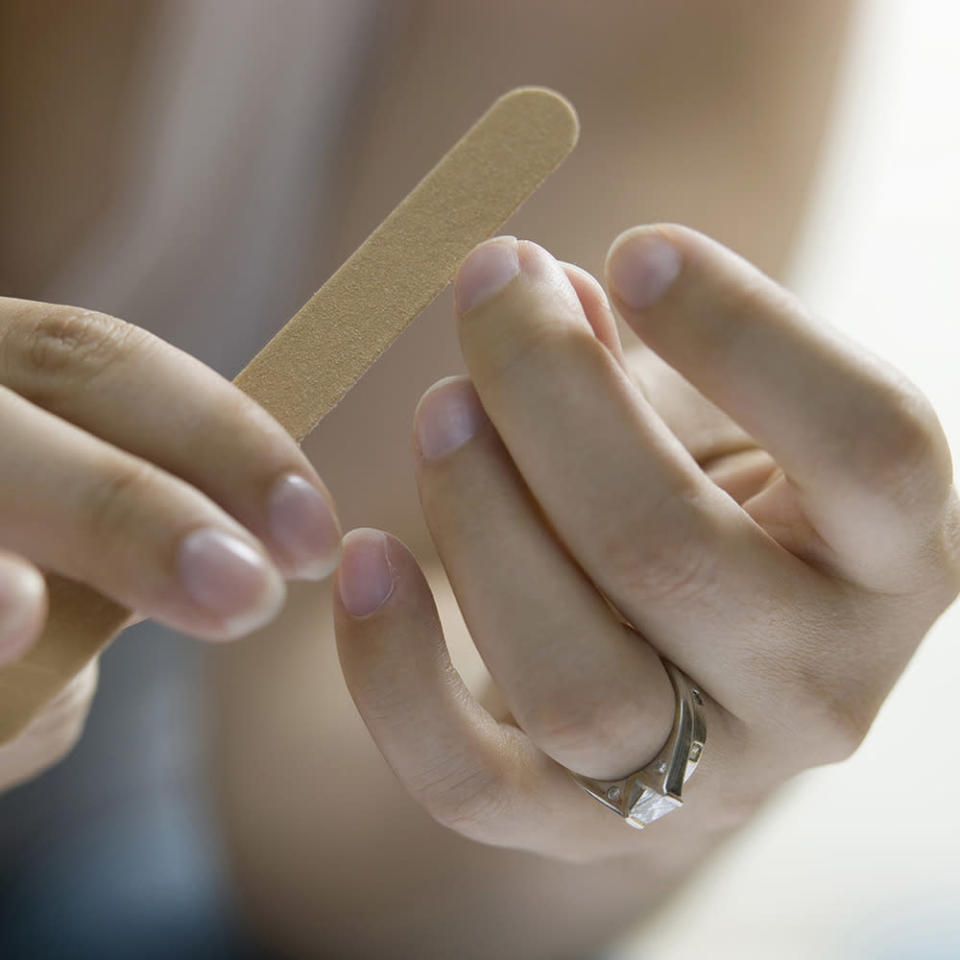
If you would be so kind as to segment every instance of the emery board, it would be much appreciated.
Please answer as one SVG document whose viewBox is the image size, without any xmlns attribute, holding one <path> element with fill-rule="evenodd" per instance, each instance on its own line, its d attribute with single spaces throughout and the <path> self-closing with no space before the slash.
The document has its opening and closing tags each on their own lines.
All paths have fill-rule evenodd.
<svg viewBox="0 0 960 960">
<path fill-rule="evenodd" d="M 566 157 L 577 141 L 579 129 L 576 113 L 565 99 L 548 89 L 519 87 L 498 99 L 382 223 L 235 378 L 234 383 L 264 407 L 300 443 L 421 311 L 442 291 L 472 247 L 492 235 Z M 23 658 L 0 669 L 0 744 L 9 741 L 124 627 L 132 613 L 85 585 L 54 575 L 47 575 L 49 614 L 41 636 Z"/>
</svg>

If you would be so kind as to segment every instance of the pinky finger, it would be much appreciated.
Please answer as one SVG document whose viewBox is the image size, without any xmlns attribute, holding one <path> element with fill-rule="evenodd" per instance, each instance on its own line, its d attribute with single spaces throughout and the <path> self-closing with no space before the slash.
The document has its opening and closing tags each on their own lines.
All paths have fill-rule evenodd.
<svg viewBox="0 0 960 960">
<path fill-rule="evenodd" d="M 14 554 L 0 551 L 0 667 L 18 659 L 27 651 L 39 634 L 46 617 L 46 590 L 44 578 L 37 568 L 26 560 Z"/>
<path fill-rule="evenodd" d="M 374 529 L 357 529 L 344 537 L 342 562 L 336 576 L 335 620 L 338 650 L 347 685 L 370 732 L 386 760 L 407 790 L 438 823 L 479 842 L 577 859 L 576 841 L 566 850 L 558 849 L 558 837 L 582 835 L 582 813 L 592 814 L 574 782 L 517 727 L 496 721 L 473 697 L 450 661 L 432 593 L 415 559 L 399 540 Z"/>
</svg>

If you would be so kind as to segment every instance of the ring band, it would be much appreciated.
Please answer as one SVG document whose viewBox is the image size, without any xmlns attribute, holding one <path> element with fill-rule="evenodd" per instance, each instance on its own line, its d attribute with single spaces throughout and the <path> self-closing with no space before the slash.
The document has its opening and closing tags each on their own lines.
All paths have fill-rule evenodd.
<svg viewBox="0 0 960 960">
<path fill-rule="evenodd" d="M 706 738 L 706 729 L 701 690 L 678 668 L 664 659 L 664 665 L 675 691 L 676 703 L 673 727 L 662 749 L 649 764 L 627 776 L 616 780 L 597 780 L 568 771 L 577 783 L 589 794 L 622 817 L 630 826 L 639 829 L 682 806 L 681 789 L 692 775 L 701 759 Z"/>
</svg>

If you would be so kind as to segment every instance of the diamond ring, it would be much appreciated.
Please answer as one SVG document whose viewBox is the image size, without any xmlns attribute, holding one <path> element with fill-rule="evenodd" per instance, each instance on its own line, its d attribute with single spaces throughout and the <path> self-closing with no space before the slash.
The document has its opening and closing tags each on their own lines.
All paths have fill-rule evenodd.
<svg viewBox="0 0 960 960">
<path fill-rule="evenodd" d="M 676 694 L 676 704 L 673 727 L 663 747 L 652 761 L 640 770 L 616 780 L 601 780 L 590 778 L 568 771 L 578 784 L 592 796 L 622 817 L 630 826 L 639 829 L 680 807 L 682 787 L 694 772 L 701 758 L 706 738 L 703 697 L 698 687 L 674 665 L 664 660 L 664 664 Z"/>
</svg>

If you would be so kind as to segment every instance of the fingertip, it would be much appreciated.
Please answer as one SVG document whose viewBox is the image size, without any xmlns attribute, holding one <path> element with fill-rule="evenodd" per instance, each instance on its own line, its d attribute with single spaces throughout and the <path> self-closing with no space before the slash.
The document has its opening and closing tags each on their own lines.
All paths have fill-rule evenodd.
<svg viewBox="0 0 960 960">
<path fill-rule="evenodd" d="M 205 626 L 197 633 L 210 640 L 223 641 L 237 639 L 265 626 L 279 614 L 286 601 L 286 584 L 264 549 L 230 532 L 210 526 L 195 529 L 181 541 L 178 552 L 179 579 L 185 596 L 190 601 L 191 612 L 202 617 Z"/>
<path fill-rule="evenodd" d="M 615 239 L 608 252 L 605 265 L 605 272 L 608 287 L 616 300 L 630 311 L 640 311 L 651 307 L 663 297 L 680 274 L 683 261 L 681 250 L 670 230 L 659 225 L 633 227 L 623 232 Z"/>
<path fill-rule="evenodd" d="M 430 587 L 416 558 L 403 542 L 388 533 L 370 528 L 357 528 L 344 537 L 344 559 L 335 576 L 334 622 L 338 653 L 348 687 L 362 712 L 385 691 L 396 690 L 410 683 L 434 683 L 437 668 L 448 662 L 439 615 Z M 398 705 L 394 696 L 391 709 Z"/>
<path fill-rule="evenodd" d="M 289 576 L 299 579 L 319 581 L 328 578 L 339 564 L 340 556 L 341 527 L 332 498 L 325 486 L 319 479 L 308 478 L 301 473 L 287 471 L 276 480 L 267 496 L 267 512 L 272 540 L 281 549 L 275 559 Z"/>
<path fill-rule="evenodd" d="M 579 300 L 585 316 L 595 335 L 610 351 L 625 370 L 626 365 L 619 333 L 614 315 L 605 291 L 597 279 L 586 270 L 574 264 L 563 261 L 559 261 Z"/>
<path fill-rule="evenodd" d="M 394 669 L 399 661 L 409 666 L 426 656 L 432 660 L 443 642 L 439 616 L 431 588 L 416 557 L 403 542 L 391 534 L 372 528 L 355 528 L 344 537 L 344 558 L 334 577 L 334 615 L 337 641 L 343 662 L 364 673 Z"/>
<path fill-rule="evenodd" d="M 432 385 L 421 397 L 414 414 L 414 449 L 418 463 L 436 460 L 458 449 L 475 436 L 489 421 L 476 390 L 468 376 L 457 375 L 441 379 Z"/>
<path fill-rule="evenodd" d="M 390 558 L 390 541 L 384 532 L 371 528 L 358 528 L 348 532 L 343 538 L 341 561 L 336 576 L 336 588 L 343 609 L 354 619 L 364 619 L 376 613 L 392 595 L 396 580 L 396 573 Z"/>
<path fill-rule="evenodd" d="M 459 268 L 454 281 L 455 300 L 457 312 L 462 315 L 495 295 L 519 274 L 518 241 L 514 236 L 499 236 L 481 243 L 470 253 Z"/>
<path fill-rule="evenodd" d="M 28 562 L 4 554 L 0 559 L 0 665 L 14 661 L 26 653 L 39 635 L 46 617 L 47 602 L 46 585 L 42 574 Z"/>
</svg>

